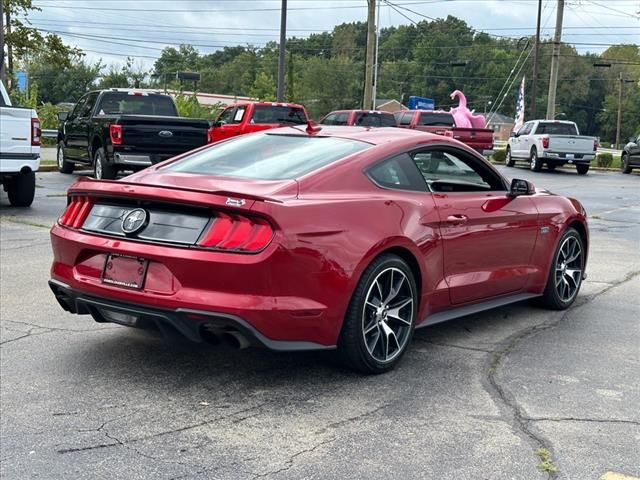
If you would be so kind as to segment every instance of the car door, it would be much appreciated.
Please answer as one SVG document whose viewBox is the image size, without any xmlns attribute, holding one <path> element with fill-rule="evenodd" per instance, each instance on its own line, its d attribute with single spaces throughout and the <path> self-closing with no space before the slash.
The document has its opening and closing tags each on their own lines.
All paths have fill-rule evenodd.
<svg viewBox="0 0 640 480">
<path fill-rule="evenodd" d="M 464 304 L 516 292 L 523 289 L 533 271 L 530 260 L 536 240 L 538 213 L 531 198 L 523 196 L 513 198 L 508 195 L 508 187 L 500 175 L 482 159 L 459 148 L 448 146 L 436 146 L 413 152 L 412 157 L 431 190 L 439 217 L 444 254 L 444 277 L 449 288 L 451 304 Z"/>
<path fill-rule="evenodd" d="M 238 107 L 232 107 L 228 108 L 218 117 L 217 121 L 220 125 L 216 127 L 215 140 L 217 141 L 233 137 L 241 134 L 241 123 L 244 117 L 246 110 L 246 106 L 240 106 Z"/>
<path fill-rule="evenodd" d="M 78 158 L 83 161 L 89 163 L 92 161 L 90 149 L 90 130 L 94 108 L 100 92 L 92 92 L 87 95 L 87 100 L 79 111 L 75 124 L 77 152 Z"/>
<path fill-rule="evenodd" d="M 78 119 L 79 113 L 85 105 L 88 98 L 88 94 L 82 96 L 71 112 L 63 124 L 63 135 L 65 147 L 64 149 L 64 153 L 67 158 L 79 159 L 81 155 L 80 150 L 81 141 L 79 137 L 80 133 Z"/>
<path fill-rule="evenodd" d="M 528 137 L 524 137 L 531 132 L 533 124 L 532 122 L 527 122 L 516 132 L 516 136 L 510 138 L 514 141 L 511 144 L 512 152 L 512 156 L 518 158 L 527 158 L 529 154 Z"/>
<path fill-rule="evenodd" d="M 630 158 L 636 163 L 640 161 L 640 137 L 636 138 L 631 138 L 630 141 L 628 148 Z"/>
</svg>

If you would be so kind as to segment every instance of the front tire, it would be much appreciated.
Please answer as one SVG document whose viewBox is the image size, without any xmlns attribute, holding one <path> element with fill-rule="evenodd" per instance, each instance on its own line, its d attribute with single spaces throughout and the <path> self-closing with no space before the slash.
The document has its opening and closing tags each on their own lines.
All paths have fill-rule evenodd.
<svg viewBox="0 0 640 480">
<path fill-rule="evenodd" d="M 623 154 L 621 158 L 621 172 L 624 174 L 630 174 L 632 170 L 632 169 L 629 164 L 629 159 L 628 155 L 624 154 Z"/>
<path fill-rule="evenodd" d="M 542 162 L 539 158 L 537 152 L 537 151 L 534 147 L 531 151 L 530 156 L 530 168 L 532 171 L 539 172 L 542 168 Z"/>
<path fill-rule="evenodd" d="M 59 141 L 57 148 L 57 164 L 59 172 L 65 174 L 70 174 L 74 171 L 75 165 L 71 162 L 67 161 L 64 154 L 64 143 Z"/>
<path fill-rule="evenodd" d="M 395 367 L 403 356 L 412 338 L 418 309 L 418 293 L 414 277 L 407 263 L 398 256 L 386 254 L 377 258 L 364 272 L 351 299 L 338 344 L 338 351 L 344 363 L 350 368 L 360 372 L 371 374 L 385 373 Z"/>
<path fill-rule="evenodd" d="M 101 180 L 110 180 L 115 179 L 117 174 L 117 170 L 114 166 L 107 163 L 106 155 L 103 148 L 97 148 L 94 154 L 94 178 Z"/>
<path fill-rule="evenodd" d="M 577 173 L 581 175 L 586 175 L 589 170 L 590 165 L 586 164 L 577 164 L 576 167 Z"/>
<path fill-rule="evenodd" d="M 544 307 L 555 310 L 562 310 L 567 308 L 575 301 L 582 282 L 585 262 L 585 247 L 582 239 L 577 231 L 573 228 L 569 228 L 561 237 L 554 255 L 546 286 L 541 301 Z"/>
<path fill-rule="evenodd" d="M 7 186 L 8 199 L 12 206 L 21 207 L 29 207 L 33 202 L 35 195 L 35 174 L 32 170 L 27 172 L 20 173 L 11 178 Z"/>
<path fill-rule="evenodd" d="M 513 167 L 515 163 L 515 162 L 512 157 L 510 147 L 507 147 L 505 157 L 505 165 L 508 167 Z"/>
</svg>

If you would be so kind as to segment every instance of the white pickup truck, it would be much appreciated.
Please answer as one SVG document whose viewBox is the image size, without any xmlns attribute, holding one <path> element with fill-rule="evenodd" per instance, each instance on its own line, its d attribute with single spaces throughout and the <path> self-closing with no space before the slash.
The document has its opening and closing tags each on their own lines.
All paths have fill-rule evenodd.
<svg viewBox="0 0 640 480">
<path fill-rule="evenodd" d="M 574 122 L 550 120 L 536 120 L 527 122 L 516 132 L 512 133 L 507 145 L 505 161 L 507 166 L 513 166 L 517 160 L 527 161 L 532 171 L 540 171 L 545 163 L 550 171 L 567 163 L 574 163 L 578 174 L 586 174 L 595 155 L 598 145 L 598 138 L 579 135 L 578 127 Z"/>
<path fill-rule="evenodd" d="M 7 193 L 10 203 L 14 206 L 31 206 L 35 193 L 35 173 L 38 169 L 40 164 L 40 148 L 41 132 L 40 123 L 36 111 L 30 108 L 13 107 L 4 85 L 0 82 L 0 180 L 4 189 Z"/>
</svg>

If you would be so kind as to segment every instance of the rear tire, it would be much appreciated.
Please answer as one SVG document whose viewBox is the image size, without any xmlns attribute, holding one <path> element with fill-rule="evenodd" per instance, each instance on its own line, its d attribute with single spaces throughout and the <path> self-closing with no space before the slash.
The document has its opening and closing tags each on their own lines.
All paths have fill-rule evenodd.
<svg viewBox="0 0 640 480">
<path fill-rule="evenodd" d="M 587 174 L 588 170 L 589 172 L 590 165 L 586 164 L 576 164 L 576 169 L 578 174 L 583 175 Z"/>
<path fill-rule="evenodd" d="M 101 180 L 111 180 L 115 179 L 117 174 L 117 170 L 114 166 L 107 163 L 106 155 L 103 148 L 101 147 L 95 150 L 94 157 L 94 178 Z"/>
<path fill-rule="evenodd" d="M 621 172 L 624 174 L 630 174 L 632 170 L 632 169 L 629 164 L 629 159 L 628 155 L 624 154 L 623 154 L 621 158 Z"/>
<path fill-rule="evenodd" d="M 581 286 L 584 269 L 585 257 L 585 247 L 579 233 L 573 228 L 569 228 L 561 237 L 553 257 L 547 283 L 541 301 L 543 307 L 555 310 L 562 310 L 567 308 L 575 301 Z"/>
<path fill-rule="evenodd" d="M 542 168 L 542 162 L 539 158 L 537 152 L 537 151 L 534 147 L 531 151 L 530 156 L 530 167 L 532 171 L 539 172 Z"/>
<path fill-rule="evenodd" d="M 11 205 L 18 207 L 27 207 L 32 204 L 35 196 L 35 174 L 32 170 L 24 173 L 19 173 L 9 180 L 7 187 L 7 193 Z"/>
<path fill-rule="evenodd" d="M 513 167 L 515 163 L 515 162 L 512 157 L 510 147 L 507 147 L 505 157 L 505 165 L 508 167 Z"/>
<path fill-rule="evenodd" d="M 64 143 L 59 141 L 57 148 L 57 163 L 59 172 L 65 174 L 71 174 L 74 170 L 75 164 L 66 160 L 64 154 Z"/>
<path fill-rule="evenodd" d="M 418 307 L 419 296 L 412 271 L 404 260 L 394 255 L 384 254 L 373 261 L 364 272 L 351 299 L 338 343 L 338 352 L 344 364 L 354 370 L 369 374 L 379 374 L 390 370 L 398 364 L 412 339 Z"/>
</svg>

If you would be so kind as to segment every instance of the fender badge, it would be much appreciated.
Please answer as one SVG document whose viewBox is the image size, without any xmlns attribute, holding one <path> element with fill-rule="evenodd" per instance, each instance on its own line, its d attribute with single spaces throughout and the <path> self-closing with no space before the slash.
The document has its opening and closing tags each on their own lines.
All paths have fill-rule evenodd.
<svg viewBox="0 0 640 480">
<path fill-rule="evenodd" d="M 244 199 L 241 199 L 227 198 L 226 203 L 226 205 L 230 206 L 234 206 L 239 207 L 244 206 L 246 202 Z"/>
<path fill-rule="evenodd" d="M 540 233 L 543 234 L 548 234 L 550 231 L 550 227 L 546 226 L 540 228 Z"/>
</svg>

